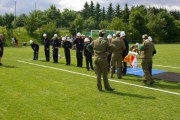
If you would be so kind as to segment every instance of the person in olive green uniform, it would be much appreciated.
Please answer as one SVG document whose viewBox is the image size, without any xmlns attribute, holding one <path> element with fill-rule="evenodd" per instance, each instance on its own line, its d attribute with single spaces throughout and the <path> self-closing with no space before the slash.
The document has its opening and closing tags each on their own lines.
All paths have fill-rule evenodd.
<svg viewBox="0 0 180 120">
<path fill-rule="evenodd" d="M 112 41 L 112 45 L 113 43 L 116 47 L 116 49 L 112 52 L 111 67 L 111 78 L 113 78 L 114 70 L 115 65 L 116 65 L 117 71 L 117 75 L 118 79 L 121 79 L 122 77 L 121 73 L 122 63 L 122 54 L 125 49 L 126 49 L 125 44 L 121 38 L 120 37 L 120 31 L 117 31 L 116 34 L 116 39 L 113 39 Z"/>
<path fill-rule="evenodd" d="M 101 30 L 99 32 L 99 38 L 96 40 L 92 41 L 90 45 L 88 46 L 88 50 L 90 51 L 94 50 L 94 60 L 95 70 L 97 78 L 97 87 L 99 91 L 102 91 L 101 76 L 101 74 L 103 74 L 103 78 L 104 84 L 105 89 L 109 91 L 113 91 L 114 89 L 110 87 L 108 80 L 108 62 L 107 60 L 108 52 L 110 52 L 110 47 L 107 41 L 103 38 L 105 35 L 105 31 Z"/>
<path fill-rule="evenodd" d="M 151 85 L 155 82 L 154 81 L 151 75 L 150 74 L 150 68 L 152 64 L 152 60 L 153 52 L 155 51 L 155 47 L 153 43 L 154 42 L 152 42 L 148 40 L 148 36 L 147 35 L 143 35 L 143 44 L 144 45 L 140 46 L 140 51 L 142 51 L 141 53 L 142 61 L 141 65 L 144 73 L 143 80 L 144 83 L 150 85 Z"/>
</svg>

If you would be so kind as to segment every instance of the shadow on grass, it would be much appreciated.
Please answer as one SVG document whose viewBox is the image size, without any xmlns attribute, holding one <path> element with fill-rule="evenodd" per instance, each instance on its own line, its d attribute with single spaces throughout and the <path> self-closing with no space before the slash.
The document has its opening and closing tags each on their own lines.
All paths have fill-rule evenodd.
<svg viewBox="0 0 180 120">
<path fill-rule="evenodd" d="M 158 79 L 155 79 L 155 83 L 153 85 L 149 86 L 146 87 L 150 87 L 155 88 L 166 89 L 180 89 L 180 84 L 179 86 L 178 82 L 175 82 Z M 136 78 L 124 78 L 126 77 L 123 78 L 124 80 L 135 81 L 142 83 L 142 77 L 137 76 L 133 75 L 126 75 L 129 77 L 138 77 Z M 171 83 L 169 84 L 164 84 L 159 82 L 162 81 L 166 83 Z"/>
<path fill-rule="evenodd" d="M 107 90 L 106 93 L 113 94 L 121 96 L 134 97 L 144 99 L 157 99 L 154 97 L 150 96 L 146 96 L 135 94 L 128 93 L 124 93 L 116 91 L 108 92 Z"/>
<path fill-rule="evenodd" d="M 6 65 L 2 65 L 2 67 L 9 68 L 19 68 L 16 66 Z"/>
</svg>

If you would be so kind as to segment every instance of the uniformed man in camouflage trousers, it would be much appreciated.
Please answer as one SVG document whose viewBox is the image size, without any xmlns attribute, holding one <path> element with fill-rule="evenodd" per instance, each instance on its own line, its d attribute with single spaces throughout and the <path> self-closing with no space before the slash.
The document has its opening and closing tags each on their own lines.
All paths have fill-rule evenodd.
<svg viewBox="0 0 180 120">
<path fill-rule="evenodd" d="M 116 65 L 117 71 L 117 78 L 120 79 L 122 78 L 121 72 L 122 64 L 122 54 L 126 47 L 125 48 L 125 43 L 123 41 L 120 37 L 120 31 L 117 31 L 116 34 L 116 39 L 113 39 L 112 41 L 112 45 L 113 43 L 116 47 L 116 49 L 112 52 L 111 67 L 111 78 L 113 78 L 114 70 L 115 65 Z"/>
<path fill-rule="evenodd" d="M 153 52 L 155 51 L 155 47 L 153 43 L 153 42 L 148 40 L 148 36 L 146 34 L 142 36 L 143 40 L 143 44 L 144 45 L 140 46 L 140 51 L 142 51 L 141 54 L 142 61 L 141 65 L 144 73 L 143 80 L 144 83 L 150 85 L 151 85 L 155 82 L 154 81 L 151 75 L 150 74 L 150 68 L 152 64 L 152 60 Z"/>
<path fill-rule="evenodd" d="M 100 31 L 99 32 L 99 37 L 98 39 L 93 41 L 88 47 L 89 51 L 91 51 L 91 46 L 94 51 L 94 60 L 95 70 L 97 78 L 97 87 L 99 91 L 102 91 L 101 76 L 101 74 L 103 74 L 103 78 L 104 84 L 105 89 L 109 91 L 113 91 L 114 89 L 110 87 L 108 80 L 108 63 L 107 58 L 109 50 L 109 46 L 108 42 L 104 39 L 105 33 L 106 32 L 102 30 Z"/>
</svg>

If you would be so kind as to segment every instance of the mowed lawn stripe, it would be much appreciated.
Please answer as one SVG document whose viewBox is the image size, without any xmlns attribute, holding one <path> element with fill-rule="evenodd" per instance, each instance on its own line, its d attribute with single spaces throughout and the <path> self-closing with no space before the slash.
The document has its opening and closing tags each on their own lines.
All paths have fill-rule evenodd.
<svg viewBox="0 0 180 120">
<path fill-rule="evenodd" d="M 71 73 L 80 75 L 84 76 L 91 77 L 95 78 L 96 76 L 89 75 L 81 73 L 68 70 L 57 68 L 49 66 L 48 66 L 37 64 L 32 63 L 19 60 L 16 60 L 19 62 L 32 65 L 43 67 L 53 69 L 62 71 Z M 180 96 L 180 93 L 174 92 L 169 91 L 165 90 L 158 89 L 145 86 L 142 86 L 138 85 L 125 82 L 113 80 L 111 79 L 108 80 L 110 81 L 123 84 L 130 85 L 131 86 L 135 86 L 140 88 L 144 88 L 148 89 L 162 92 L 176 95 Z"/>
</svg>

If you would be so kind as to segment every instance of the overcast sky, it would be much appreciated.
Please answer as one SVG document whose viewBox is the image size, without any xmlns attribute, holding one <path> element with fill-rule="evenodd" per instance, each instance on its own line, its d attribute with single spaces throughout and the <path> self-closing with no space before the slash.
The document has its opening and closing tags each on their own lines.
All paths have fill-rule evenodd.
<svg viewBox="0 0 180 120">
<path fill-rule="evenodd" d="M 66 8 L 78 11 L 83 9 L 83 6 L 86 1 L 87 1 L 89 4 L 91 0 L 5 0 L 0 0 L 0 13 L 1 15 L 7 13 L 15 13 L 15 1 L 16 1 L 16 11 L 17 15 L 24 13 L 27 14 L 33 10 L 35 10 L 35 2 L 36 4 L 36 9 L 39 10 L 45 10 L 49 8 L 52 4 L 54 5 L 62 11 L 63 11 L 64 8 Z M 166 8 L 169 10 L 180 10 L 180 0 L 93 0 L 94 3 L 99 2 L 102 8 L 103 5 L 106 9 L 110 2 L 112 2 L 113 6 L 115 6 L 119 3 L 122 9 L 124 7 L 125 3 L 128 3 L 129 6 L 135 5 L 133 6 L 139 5 L 152 6 L 164 8 Z"/>
</svg>

